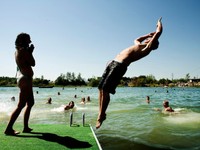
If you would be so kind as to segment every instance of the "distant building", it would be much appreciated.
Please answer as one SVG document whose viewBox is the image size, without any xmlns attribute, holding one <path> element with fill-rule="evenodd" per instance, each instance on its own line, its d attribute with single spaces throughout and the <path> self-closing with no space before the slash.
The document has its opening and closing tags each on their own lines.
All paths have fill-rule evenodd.
<svg viewBox="0 0 200 150">
<path fill-rule="evenodd" d="M 196 82 L 200 82 L 200 79 L 190 79 L 189 82 L 192 83 Z"/>
<path fill-rule="evenodd" d="M 190 79 L 188 85 L 191 86 L 200 86 L 200 79 Z"/>
</svg>

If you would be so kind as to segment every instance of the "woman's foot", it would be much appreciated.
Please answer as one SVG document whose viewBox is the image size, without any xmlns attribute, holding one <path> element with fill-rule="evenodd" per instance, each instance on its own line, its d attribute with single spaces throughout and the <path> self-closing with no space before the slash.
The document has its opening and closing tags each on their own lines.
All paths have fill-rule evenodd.
<svg viewBox="0 0 200 150">
<path fill-rule="evenodd" d="M 34 129 L 29 128 L 24 128 L 23 133 L 29 133 Z"/>
<path fill-rule="evenodd" d="M 21 132 L 17 131 L 16 131 L 12 129 L 11 130 L 7 130 L 3 133 L 7 135 L 15 136 Z"/>
<path fill-rule="evenodd" d="M 102 115 L 100 115 L 97 120 L 96 125 L 96 129 L 100 128 L 104 120 L 106 120 L 106 114 Z"/>
</svg>

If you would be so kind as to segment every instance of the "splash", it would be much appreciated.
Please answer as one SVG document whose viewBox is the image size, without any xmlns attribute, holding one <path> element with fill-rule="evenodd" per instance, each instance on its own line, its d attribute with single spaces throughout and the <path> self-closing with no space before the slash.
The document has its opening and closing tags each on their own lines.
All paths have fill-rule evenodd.
<svg viewBox="0 0 200 150">
<path fill-rule="evenodd" d="M 173 124 L 182 124 L 182 125 L 186 124 L 190 124 L 197 125 L 199 128 L 200 126 L 200 113 L 192 112 L 188 112 L 184 113 L 180 112 L 183 110 L 179 111 L 179 113 L 175 113 L 175 114 L 167 116 L 167 118 L 165 115 L 164 120 L 167 122 Z"/>
<path fill-rule="evenodd" d="M 60 107 L 54 108 L 49 111 L 56 112 L 64 112 L 65 110 L 64 111 L 65 105 L 61 105 Z M 74 108 L 69 110 L 70 111 L 76 111 L 77 107 L 75 104 Z"/>
<path fill-rule="evenodd" d="M 59 107 L 51 109 L 52 112 L 63 112 L 64 110 L 65 105 L 62 105 Z"/>
</svg>

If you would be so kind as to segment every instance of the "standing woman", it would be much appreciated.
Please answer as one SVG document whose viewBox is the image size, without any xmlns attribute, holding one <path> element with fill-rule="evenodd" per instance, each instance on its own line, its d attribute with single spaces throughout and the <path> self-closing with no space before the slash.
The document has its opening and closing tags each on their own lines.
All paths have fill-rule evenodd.
<svg viewBox="0 0 200 150">
<path fill-rule="evenodd" d="M 35 66 L 35 60 L 32 54 L 34 49 L 34 45 L 32 43 L 29 47 L 29 45 L 31 42 L 30 35 L 25 33 L 22 33 L 17 36 L 15 43 L 16 47 L 15 58 L 17 66 L 17 82 L 19 89 L 20 87 L 19 100 L 18 105 L 12 114 L 10 118 L 10 120 L 4 133 L 7 135 L 15 135 L 21 133 L 15 130 L 14 131 L 13 126 L 20 113 L 26 105 L 26 109 L 24 113 L 24 127 L 23 131 L 24 133 L 28 133 L 32 131 L 28 124 L 30 115 L 31 109 L 34 104 L 34 99 L 32 85 L 32 78 L 34 73 L 33 72 L 32 67 Z"/>
</svg>

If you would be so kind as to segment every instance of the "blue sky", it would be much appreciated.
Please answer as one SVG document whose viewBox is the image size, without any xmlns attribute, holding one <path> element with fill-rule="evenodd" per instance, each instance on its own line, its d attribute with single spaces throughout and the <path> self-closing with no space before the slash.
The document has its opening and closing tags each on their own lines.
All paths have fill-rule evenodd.
<svg viewBox="0 0 200 150">
<path fill-rule="evenodd" d="M 161 15 L 163 18 L 163 33 L 160 39 L 160 45 L 158 49 L 152 52 L 146 57 L 130 65 L 125 76 L 132 77 L 142 75 L 154 75 L 156 79 L 165 78 L 173 79 L 184 78 L 188 72 L 191 77 L 200 77 L 200 62 L 199 58 L 200 54 L 200 29 L 199 31 L 200 23 L 200 1 L 198 0 L 104 0 L 37 0 L 33 1 L 21 0 L 1 0 L 0 10 L 1 26 L 1 32 L 0 40 L 1 44 L 0 55 L 0 76 L 5 76 L 14 77 L 16 72 L 16 66 L 14 58 L 15 47 L 14 43 L 17 35 L 22 32 L 30 34 L 32 42 L 36 47 L 33 54 L 36 60 L 36 66 L 33 68 L 35 73 L 33 77 L 41 77 L 42 75 L 47 79 L 54 80 L 62 73 L 73 72 L 77 75 L 79 72 L 83 78 L 87 78 L 101 76 L 105 68 L 106 63 L 111 60 L 122 50 L 127 47 L 132 45 L 135 38 L 153 31 L 155 31 L 157 20 Z"/>
</svg>

